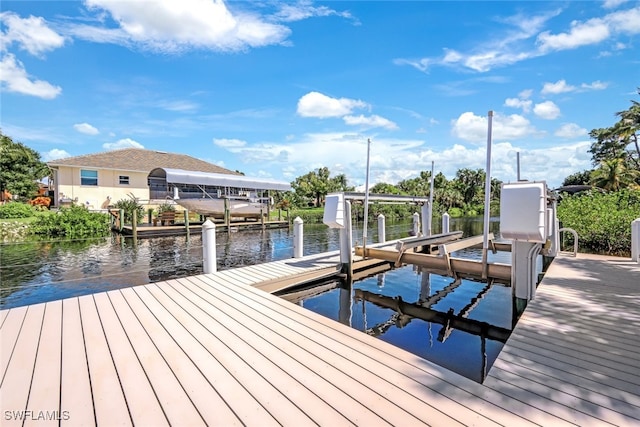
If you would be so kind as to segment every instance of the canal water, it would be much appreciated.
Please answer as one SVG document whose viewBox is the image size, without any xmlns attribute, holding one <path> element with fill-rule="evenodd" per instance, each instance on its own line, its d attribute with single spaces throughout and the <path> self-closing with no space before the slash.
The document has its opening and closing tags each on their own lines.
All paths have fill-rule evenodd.
<svg viewBox="0 0 640 427">
<path fill-rule="evenodd" d="M 463 314 L 472 326 L 483 322 L 496 328 L 509 330 L 517 317 L 509 287 L 465 281 L 454 283 L 452 278 L 431 274 L 409 266 L 389 271 L 351 284 L 336 281 L 323 284 L 301 296 L 282 296 L 311 310 L 373 335 L 477 381 L 481 381 L 502 347 L 502 342 L 481 335 L 451 329 L 440 323 L 443 313 Z M 0 244 L 0 308 L 4 309 L 193 275 L 202 274 L 202 240 L 200 235 L 141 239 L 137 241 L 118 235 L 107 238 L 72 241 L 38 241 Z M 216 235 L 217 262 L 219 270 L 291 258 L 293 253 L 292 232 L 287 229 L 257 231 L 222 232 Z M 304 255 L 339 249 L 339 233 L 323 225 L 308 224 L 304 229 Z M 419 307 L 420 315 L 432 321 L 405 315 L 369 299 L 371 294 L 380 295 L 389 300 L 398 300 Z M 465 236 L 482 234 L 482 218 L 464 218 L 451 220 L 451 230 L 462 230 Z M 387 240 L 409 236 L 410 223 L 387 223 Z M 361 225 L 354 227 L 354 244 L 362 241 Z M 495 235 L 499 235 L 499 223 L 493 219 L 490 229 Z M 369 233 L 371 241 L 377 241 L 377 231 L 374 225 Z M 465 252 L 465 257 L 478 257 L 479 253 Z M 434 233 L 440 232 L 439 224 L 434 224 Z"/>
<path fill-rule="evenodd" d="M 107 238 L 97 239 L 46 241 L 31 241 L 0 244 L 0 308 L 9 308 L 153 282 L 183 277 L 202 273 L 202 235 L 147 238 L 137 240 L 115 234 Z M 216 235 L 217 264 L 219 270 L 291 258 L 293 254 L 292 232 L 287 228 L 255 231 L 221 232 Z M 304 254 L 309 255 L 339 249 L 339 232 L 322 224 L 306 224 L 304 228 Z M 387 240 L 407 237 L 411 223 L 389 223 L 386 228 Z M 354 244 L 362 239 L 362 227 L 357 225 L 354 229 Z M 377 241 L 377 230 L 369 230 L 369 241 Z M 467 224 L 470 220 L 458 222 Z"/>
</svg>

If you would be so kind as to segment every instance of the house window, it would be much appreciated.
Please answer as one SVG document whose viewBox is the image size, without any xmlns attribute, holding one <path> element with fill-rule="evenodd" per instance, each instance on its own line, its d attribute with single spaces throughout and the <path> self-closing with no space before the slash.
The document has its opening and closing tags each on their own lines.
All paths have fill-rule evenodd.
<svg viewBox="0 0 640 427">
<path fill-rule="evenodd" d="M 80 174 L 81 180 L 81 185 L 92 186 L 97 186 L 98 184 L 98 171 L 90 170 L 81 170 Z"/>
<path fill-rule="evenodd" d="M 124 176 L 120 175 L 119 178 L 119 184 L 122 185 L 129 185 L 129 176 Z"/>
</svg>

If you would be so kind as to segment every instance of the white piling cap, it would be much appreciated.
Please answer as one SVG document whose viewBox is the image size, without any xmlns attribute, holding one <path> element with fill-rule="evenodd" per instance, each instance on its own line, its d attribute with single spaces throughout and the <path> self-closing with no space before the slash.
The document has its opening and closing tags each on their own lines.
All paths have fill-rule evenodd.
<svg viewBox="0 0 640 427">
<path fill-rule="evenodd" d="M 203 223 L 202 228 L 205 229 L 215 229 L 216 227 L 214 222 L 209 219 L 208 219 Z"/>
</svg>

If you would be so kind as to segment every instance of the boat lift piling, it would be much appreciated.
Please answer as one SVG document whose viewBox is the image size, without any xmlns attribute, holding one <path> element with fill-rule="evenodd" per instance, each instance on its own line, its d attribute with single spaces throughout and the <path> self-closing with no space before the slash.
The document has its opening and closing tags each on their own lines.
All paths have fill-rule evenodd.
<svg viewBox="0 0 640 427">
<path fill-rule="evenodd" d="M 353 253 L 351 210 L 351 201 L 358 201 L 362 202 L 377 201 L 385 203 L 404 203 L 429 204 L 428 198 L 422 197 L 390 195 L 378 194 L 368 195 L 363 193 L 349 192 L 339 192 L 337 193 L 331 193 L 326 196 L 323 218 L 323 223 L 332 228 L 340 229 L 340 257 L 343 273 L 347 274 L 347 278 L 351 278 L 353 274 Z M 386 236 L 382 236 L 379 227 L 379 239 L 386 238 Z M 418 226 L 416 229 L 419 233 L 419 216 L 416 212 L 418 216 Z M 365 225 L 368 219 L 365 218 Z M 366 249 L 366 242 L 363 243 Z M 364 259 L 367 256 L 362 255 Z"/>
</svg>

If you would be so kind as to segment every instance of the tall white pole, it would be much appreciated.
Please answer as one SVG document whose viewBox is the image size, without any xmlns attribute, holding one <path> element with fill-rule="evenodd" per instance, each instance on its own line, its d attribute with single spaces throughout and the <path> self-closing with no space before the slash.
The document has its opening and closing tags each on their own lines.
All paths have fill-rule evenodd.
<svg viewBox="0 0 640 427">
<path fill-rule="evenodd" d="M 363 233 L 363 255 L 367 254 L 366 253 L 367 233 L 368 208 L 369 196 L 369 182 L 370 160 L 370 149 L 371 143 L 370 139 L 367 139 L 367 153 L 366 170 L 365 193 L 364 210 Z"/>
<path fill-rule="evenodd" d="M 433 210 L 434 188 L 434 161 L 432 161 L 431 173 L 430 192 L 429 199 L 428 222 L 427 231 L 429 236 L 433 235 L 432 234 L 432 224 Z"/>
<path fill-rule="evenodd" d="M 517 180 L 519 183 L 520 179 L 520 152 L 517 152 Z"/>
<path fill-rule="evenodd" d="M 491 185 L 491 156 L 492 134 L 492 126 L 493 112 L 491 109 L 488 113 L 488 125 L 487 142 L 486 165 L 485 194 L 484 219 L 483 249 L 483 263 L 486 267 L 487 260 L 489 227 L 490 211 Z"/>
</svg>

